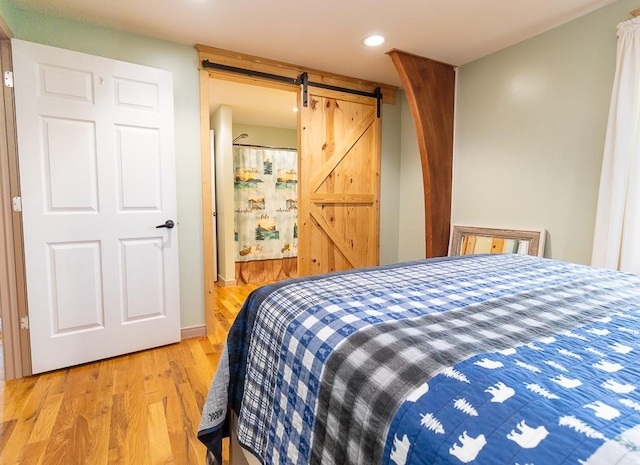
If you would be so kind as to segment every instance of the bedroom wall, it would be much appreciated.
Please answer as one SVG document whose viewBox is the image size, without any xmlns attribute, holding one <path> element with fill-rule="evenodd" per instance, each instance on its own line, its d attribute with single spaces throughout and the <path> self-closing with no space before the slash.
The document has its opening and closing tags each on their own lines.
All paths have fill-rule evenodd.
<svg viewBox="0 0 640 465">
<path fill-rule="evenodd" d="M 21 10 L 13 7 L 8 0 L 0 0 L 0 15 L 11 29 L 15 38 L 169 70 L 173 73 L 176 140 L 178 207 L 180 227 L 179 237 L 181 304 L 181 324 L 183 328 L 205 324 L 202 231 L 200 149 L 200 114 L 198 64 L 197 51 L 191 46 L 174 43 Z M 383 159 L 381 212 L 381 232 L 380 254 L 382 263 L 392 263 L 397 261 L 398 242 L 397 199 L 400 188 L 399 170 L 400 124 L 398 106 L 383 104 L 384 115 L 382 134 Z"/>
<path fill-rule="evenodd" d="M 455 134 L 453 223 L 469 225 L 526 228 L 544 228 L 548 229 L 546 257 L 586 264 L 590 262 L 599 179 L 616 53 L 616 24 L 631 18 L 628 12 L 639 6 L 637 0 L 620 0 L 614 4 L 577 19 L 567 24 L 459 68 Z"/>
<path fill-rule="evenodd" d="M 401 157 L 402 153 L 401 146 L 402 137 L 401 128 L 402 123 L 401 116 L 401 101 L 404 91 L 396 91 L 396 105 L 382 104 L 382 130 L 380 196 L 380 245 L 379 256 L 381 265 L 399 262 L 399 251 L 401 223 L 400 216 L 400 193 L 402 189 L 400 181 L 401 177 Z"/>
<path fill-rule="evenodd" d="M 297 130 L 293 129 L 260 126 L 238 123 L 233 123 L 232 137 L 235 138 L 242 133 L 246 133 L 250 137 L 239 139 L 236 143 L 243 144 L 248 144 L 272 146 L 293 148 L 297 147 Z"/>
</svg>

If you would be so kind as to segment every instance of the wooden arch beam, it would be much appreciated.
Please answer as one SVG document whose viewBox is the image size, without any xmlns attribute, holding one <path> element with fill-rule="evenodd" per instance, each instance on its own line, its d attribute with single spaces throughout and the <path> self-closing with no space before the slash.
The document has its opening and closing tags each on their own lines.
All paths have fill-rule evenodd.
<svg viewBox="0 0 640 465">
<path fill-rule="evenodd" d="M 453 66 L 394 49 L 388 52 L 401 79 L 415 123 L 422 166 L 424 190 L 426 255 L 427 258 L 447 255 L 450 231 L 452 188 L 453 134 L 455 81 L 455 71 Z"/>
</svg>

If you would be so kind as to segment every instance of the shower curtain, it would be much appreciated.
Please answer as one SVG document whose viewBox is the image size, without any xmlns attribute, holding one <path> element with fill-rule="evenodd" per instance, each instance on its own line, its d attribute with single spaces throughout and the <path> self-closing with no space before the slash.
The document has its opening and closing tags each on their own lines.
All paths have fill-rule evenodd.
<svg viewBox="0 0 640 465">
<path fill-rule="evenodd" d="M 297 256 L 297 151 L 235 146 L 233 151 L 235 179 L 234 186 L 236 261 L 245 261 L 288 258 Z"/>
</svg>

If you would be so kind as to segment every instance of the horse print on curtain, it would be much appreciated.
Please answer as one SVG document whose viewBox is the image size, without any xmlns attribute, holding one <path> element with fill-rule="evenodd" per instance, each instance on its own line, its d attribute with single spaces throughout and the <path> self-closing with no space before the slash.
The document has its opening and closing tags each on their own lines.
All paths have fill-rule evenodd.
<svg viewBox="0 0 640 465">
<path fill-rule="evenodd" d="M 297 256 L 297 151 L 235 146 L 233 151 L 235 179 L 234 186 L 236 261 L 244 261 L 288 258 Z"/>
</svg>

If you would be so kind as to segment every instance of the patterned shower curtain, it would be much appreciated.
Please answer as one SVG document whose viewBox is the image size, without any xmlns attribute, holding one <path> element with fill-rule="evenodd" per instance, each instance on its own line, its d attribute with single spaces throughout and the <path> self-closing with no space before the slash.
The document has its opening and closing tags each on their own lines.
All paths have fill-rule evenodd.
<svg viewBox="0 0 640 465">
<path fill-rule="evenodd" d="M 297 151 L 235 146 L 233 151 L 235 179 L 234 186 L 236 261 L 244 261 L 287 258 L 297 256 Z"/>
</svg>

